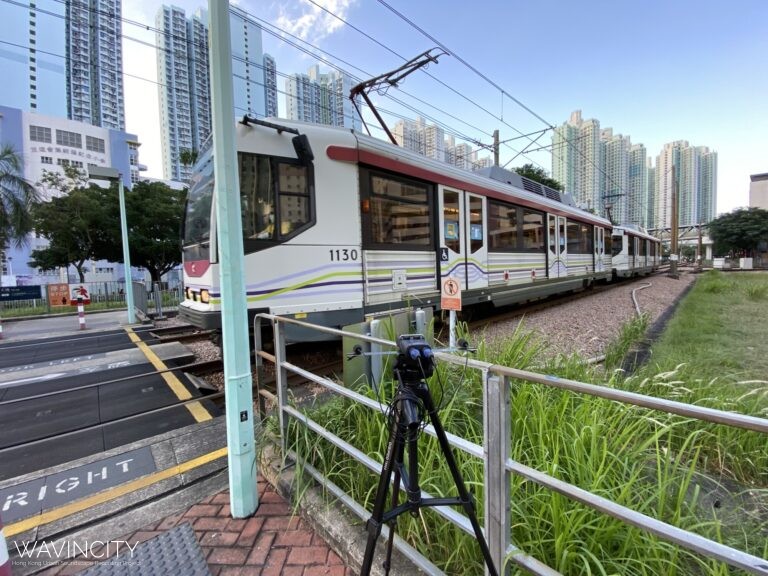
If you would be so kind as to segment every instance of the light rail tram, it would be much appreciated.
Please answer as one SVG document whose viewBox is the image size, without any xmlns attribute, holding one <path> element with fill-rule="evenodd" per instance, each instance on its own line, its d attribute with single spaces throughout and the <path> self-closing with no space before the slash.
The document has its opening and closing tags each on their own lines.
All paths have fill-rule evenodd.
<svg viewBox="0 0 768 576">
<path fill-rule="evenodd" d="M 570 196 L 501 168 L 469 172 L 348 129 L 284 120 L 261 121 L 246 118 L 235 127 L 244 249 L 244 269 L 249 318 L 259 312 L 286 315 L 322 325 L 339 327 L 363 321 L 366 315 L 413 306 L 439 309 L 442 280 L 450 276 L 461 284 L 463 305 L 491 304 L 497 306 L 528 301 L 583 288 L 618 275 L 647 273 L 659 265 L 658 241 L 639 230 L 612 226 L 611 221 L 577 208 Z M 182 319 L 203 329 L 220 328 L 220 294 L 212 157 L 209 151 L 198 160 L 189 192 L 183 234 L 183 268 L 185 297 L 178 310 Z M 621 271 L 614 270 L 614 259 L 621 264 Z"/>
</svg>

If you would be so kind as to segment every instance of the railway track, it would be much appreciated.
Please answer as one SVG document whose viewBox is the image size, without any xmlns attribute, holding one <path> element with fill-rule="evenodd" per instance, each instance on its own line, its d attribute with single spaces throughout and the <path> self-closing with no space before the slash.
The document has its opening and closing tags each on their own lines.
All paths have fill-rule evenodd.
<svg viewBox="0 0 768 576">
<path fill-rule="evenodd" d="M 587 288 L 567 294 L 555 295 L 539 301 L 520 304 L 495 309 L 489 312 L 486 317 L 471 319 L 468 323 L 469 332 L 480 331 L 496 323 L 503 322 L 580 300 L 587 297 L 607 292 L 618 288 L 636 280 L 649 279 L 668 272 L 668 269 L 660 269 L 646 276 L 629 279 L 623 281 L 600 284 L 594 284 Z"/>
</svg>

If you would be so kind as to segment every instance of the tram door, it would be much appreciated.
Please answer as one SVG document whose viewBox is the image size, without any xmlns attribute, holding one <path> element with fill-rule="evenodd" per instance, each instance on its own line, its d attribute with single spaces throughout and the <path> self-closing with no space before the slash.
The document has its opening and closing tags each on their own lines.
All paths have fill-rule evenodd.
<svg viewBox="0 0 768 576">
<path fill-rule="evenodd" d="M 604 228 L 596 226 L 594 228 L 594 248 L 595 268 L 595 272 L 604 272 L 605 268 L 604 263 L 605 248 L 604 235 Z"/>
<path fill-rule="evenodd" d="M 482 288 L 488 286 L 488 257 L 486 237 L 486 198 L 477 195 L 442 187 L 440 198 L 440 266 L 442 279 L 449 276 L 456 278 L 460 282 L 462 289 Z"/>
<path fill-rule="evenodd" d="M 548 249 L 547 253 L 548 263 L 548 277 L 551 278 L 567 277 L 567 256 L 566 219 L 565 217 L 548 214 Z"/>
</svg>

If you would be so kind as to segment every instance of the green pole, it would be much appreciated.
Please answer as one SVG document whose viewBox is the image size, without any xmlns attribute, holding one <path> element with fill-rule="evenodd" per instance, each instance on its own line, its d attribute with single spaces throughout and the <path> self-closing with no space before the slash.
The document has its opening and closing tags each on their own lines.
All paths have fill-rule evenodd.
<svg viewBox="0 0 768 576">
<path fill-rule="evenodd" d="M 128 316 L 128 324 L 135 324 L 135 316 L 133 295 L 129 244 L 124 189 L 122 174 L 118 174 L 118 185 L 121 225 L 122 243 L 124 263 L 125 289 L 126 300 Z"/>
<path fill-rule="evenodd" d="M 232 79 L 231 45 L 228 1 L 208 0 L 210 28 L 209 59 L 210 63 L 216 209 L 221 295 L 222 341 L 224 362 L 229 480 L 231 513 L 234 518 L 250 516 L 258 506 L 256 454 L 254 436 L 252 381 L 248 338 L 247 309 L 243 271 L 243 245 L 241 215 L 234 128 L 234 101 Z"/>
</svg>

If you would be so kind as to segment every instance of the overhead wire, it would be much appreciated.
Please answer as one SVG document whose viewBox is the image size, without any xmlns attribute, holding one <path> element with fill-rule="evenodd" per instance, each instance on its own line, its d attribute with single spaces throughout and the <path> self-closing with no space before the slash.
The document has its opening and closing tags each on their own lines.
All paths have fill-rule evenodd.
<svg viewBox="0 0 768 576">
<path fill-rule="evenodd" d="M 449 48 L 442 42 L 427 32 L 413 21 L 393 7 L 384 0 L 376 0 L 381 4 L 442 49 L 455 58 L 469 69 L 496 89 L 499 90 L 503 97 L 505 95 L 522 108 L 546 125 L 550 129 L 554 130 L 556 127 L 506 91 L 499 85 L 466 61 L 454 51 Z M 626 194 L 622 187 L 616 183 L 603 167 L 599 166 L 589 159 L 579 147 L 573 145 L 573 149 L 603 174 L 617 188 Z M 567 138 L 564 139 L 568 142 Z"/>
<path fill-rule="evenodd" d="M 267 33 L 313 57 L 317 58 L 327 65 L 348 76 L 353 79 L 357 78 L 343 68 L 337 65 L 332 61 L 293 42 L 286 40 L 283 35 L 286 34 L 310 46 L 317 51 L 326 54 L 363 73 L 367 74 L 364 70 L 329 53 L 312 44 L 297 37 L 289 32 L 271 24 L 260 18 L 254 16 L 245 10 L 241 10 L 245 15 L 252 19 L 262 22 L 268 26 L 275 28 L 279 33 L 259 25 L 257 22 L 253 22 Z M 403 107 L 430 121 L 441 128 L 446 133 L 479 146 L 479 147 L 490 147 L 462 132 L 457 130 L 395 97 L 387 96 Z M 402 90 L 401 92 L 423 104 L 428 106 L 453 119 L 463 123 L 480 132 L 490 136 L 490 134 L 439 108 Z M 177 38 L 172 32 L 168 32 L 156 27 L 120 16 L 120 20 L 128 24 L 139 27 L 145 30 Z M 404 57 L 363 31 L 323 7 L 319 7 L 365 36 L 377 44 L 403 59 Z M 142 40 L 127 35 L 121 32 L 121 37 L 155 49 L 170 52 L 170 49 Z M 31 5 L 26 5 L 10 0 L 3 1 L 20 6 L 29 8 L 61 18 L 66 17 Z M 152 82 L 158 85 L 168 87 L 165 83 L 133 75 L 125 72 L 126 76 Z M 114 17 L 113 13 L 90 7 L 86 10 L 102 15 Z M 384 110 L 388 114 L 406 121 L 411 120 L 390 110 Z M 232 57 L 241 61 L 263 69 L 263 65 L 251 62 L 244 58 Z M 427 74 L 442 85 L 455 92 L 459 92 L 427 72 Z M 509 126 L 520 133 L 520 137 L 503 141 L 502 144 L 523 137 L 531 136 L 522 133 L 516 127 Z M 264 85 L 251 79 L 236 75 L 234 76 L 251 83 L 262 86 Z M 276 71 L 276 75 L 285 78 L 293 77 Z M 279 94 L 290 97 L 285 91 L 275 90 Z M 60 3 L 66 5 L 66 0 L 54 0 Z M 427 34 L 429 38 L 442 46 L 442 44 Z M 190 93 L 180 88 L 173 88 L 178 91 Z M 526 156 L 525 157 L 537 165 L 539 164 Z M 479 107 L 492 115 L 489 110 Z M 511 149 L 519 154 L 525 151 L 518 151 Z M 467 66 L 469 64 L 459 58 Z M 424 33 L 417 25 L 418 30 Z M 317 6 L 317 4 L 308 0 Z"/>
<path fill-rule="evenodd" d="M 469 103 L 518 133 L 522 138 L 527 136 L 516 127 L 504 121 L 503 117 L 499 117 L 489 110 L 459 91 L 429 72 L 425 68 L 421 68 L 421 72 Z M 313 0 L 306 0 L 308 1 L 383 48 L 389 52 L 405 61 L 410 60 L 374 38 L 369 34 L 342 18 L 325 7 L 318 4 Z M 537 162 L 527 156 L 523 155 L 527 159 L 541 168 L 547 170 Z M 517 138 L 513 138 L 500 142 L 500 144 L 505 144 Z M 519 151 L 507 145 L 512 151 L 519 155 Z M 441 46 L 447 53 L 453 55 L 449 50 Z M 493 148 L 493 145 L 483 145 L 483 147 L 489 148 Z M 407 95 L 408 93 L 400 88 L 400 91 Z M 492 136 L 490 132 L 485 135 Z M 410 96 L 418 100 L 416 96 Z M 429 104 L 422 101 L 422 103 Z"/>
</svg>

